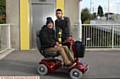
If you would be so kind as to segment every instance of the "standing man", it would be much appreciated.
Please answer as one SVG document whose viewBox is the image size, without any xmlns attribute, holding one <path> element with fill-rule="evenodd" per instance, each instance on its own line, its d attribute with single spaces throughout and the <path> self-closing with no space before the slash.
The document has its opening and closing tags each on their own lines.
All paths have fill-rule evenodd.
<svg viewBox="0 0 120 79">
<path fill-rule="evenodd" d="M 68 17 L 63 16 L 63 13 L 61 9 L 57 9 L 56 12 L 56 16 L 57 18 L 55 22 L 56 30 L 57 38 L 58 36 L 58 32 L 61 31 L 62 33 L 62 43 L 64 43 L 67 39 L 67 38 L 71 36 L 70 27 L 71 29 L 70 20 Z"/>
<path fill-rule="evenodd" d="M 70 27 L 71 29 L 70 19 L 67 17 L 63 16 L 63 13 L 61 9 L 57 9 L 56 11 L 56 15 L 57 19 L 55 21 L 56 35 L 58 39 L 60 45 L 61 43 L 63 46 L 63 47 L 67 53 L 68 56 L 71 61 L 74 62 L 74 60 L 73 53 L 69 50 L 67 46 L 67 42 L 68 40 L 71 36 Z M 62 38 L 62 39 L 61 40 L 61 38 Z"/>
</svg>

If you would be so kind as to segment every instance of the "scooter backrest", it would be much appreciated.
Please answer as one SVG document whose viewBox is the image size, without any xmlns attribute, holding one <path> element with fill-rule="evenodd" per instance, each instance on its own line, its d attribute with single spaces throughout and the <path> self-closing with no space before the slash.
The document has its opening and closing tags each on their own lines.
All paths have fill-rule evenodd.
<svg viewBox="0 0 120 79">
<path fill-rule="evenodd" d="M 40 30 L 36 32 L 36 43 L 38 44 L 36 44 L 39 51 L 41 54 L 41 47 L 40 34 Z"/>
<path fill-rule="evenodd" d="M 49 56 L 48 56 L 45 54 L 45 50 L 42 50 L 41 47 L 41 42 L 40 38 L 41 40 L 40 35 L 40 31 L 37 31 L 36 34 L 36 39 L 37 47 L 42 56 L 46 57 L 52 56 L 50 57 L 54 57 L 58 55 L 56 53 L 54 56 L 54 52 L 51 56 L 49 53 Z"/>
</svg>

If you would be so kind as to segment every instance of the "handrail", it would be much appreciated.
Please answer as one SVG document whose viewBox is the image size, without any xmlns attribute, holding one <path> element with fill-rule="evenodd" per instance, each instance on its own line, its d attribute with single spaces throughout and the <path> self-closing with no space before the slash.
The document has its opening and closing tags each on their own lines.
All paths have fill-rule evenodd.
<svg viewBox="0 0 120 79">
<path fill-rule="evenodd" d="M 5 26 L 9 25 L 10 26 L 12 24 L 0 24 L 0 26 L 3 25 L 1 26 L 5 25 Z"/>
<path fill-rule="evenodd" d="M 118 26 L 116 25 L 120 26 L 120 24 L 80 24 L 84 26 L 94 25 L 101 26 L 101 25 L 106 26 Z"/>
</svg>

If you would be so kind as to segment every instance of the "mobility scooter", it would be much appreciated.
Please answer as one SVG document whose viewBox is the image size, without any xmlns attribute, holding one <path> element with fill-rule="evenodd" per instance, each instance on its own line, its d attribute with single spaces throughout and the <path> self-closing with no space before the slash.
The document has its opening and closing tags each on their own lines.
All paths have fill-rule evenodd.
<svg viewBox="0 0 120 79">
<path fill-rule="evenodd" d="M 76 49 L 74 48 L 76 48 L 73 44 L 73 48 L 74 54 L 75 62 L 72 66 L 68 67 L 66 67 L 64 66 L 62 61 L 59 59 L 55 57 L 57 57 L 60 55 L 52 52 L 47 53 L 49 52 L 46 52 L 46 50 L 42 50 L 40 49 L 41 47 L 40 37 L 39 34 L 40 33 L 38 30 L 36 40 L 38 49 L 39 51 L 45 58 L 43 59 L 39 62 L 39 67 L 38 65 L 37 71 L 40 75 L 44 75 L 54 72 L 59 69 L 63 70 L 62 69 L 62 67 L 64 71 L 64 67 L 66 69 L 65 72 L 66 70 L 69 74 L 71 79 L 78 79 L 82 78 L 82 76 L 88 69 L 88 65 L 84 63 L 84 64 L 80 62 L 79 57 L 84 57 L 84 56 L 83 53 L 84 55 L 84 50 L 80 51 L 77 52 L 79 53 L 76 53 Z M 77 54 L 82 52 L 82 56 L 78 56 L 81 54 Z M 76 41 L 76 43 L 79 43 L 79 41 Z M 68 46 L 70 44 L 68 41 Z M 79 47 L 78 49 L 80 49 Z"/>
</svg>

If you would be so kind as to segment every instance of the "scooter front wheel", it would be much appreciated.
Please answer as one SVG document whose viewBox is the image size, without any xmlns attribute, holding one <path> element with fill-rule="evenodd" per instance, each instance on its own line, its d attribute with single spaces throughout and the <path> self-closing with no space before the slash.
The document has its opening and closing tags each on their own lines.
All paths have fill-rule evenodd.
<svg viewBox="0 0 120 79">
<path fill-rule="evenodd" d="M 38 73 L 41 75 L 46 75 L 48 73 L 48 69 L 46 65 L 42 64 L 40 64 L 37 69 Z"/>
<path fill-rule="evenodd" d="M 71 68 L 69 75 L 70 73 L 70 78 L 73 79 L 81 79 L 83 74 L 79 69 L 75 68 L 73 68 L 72 70 Z"/>
</svg>

